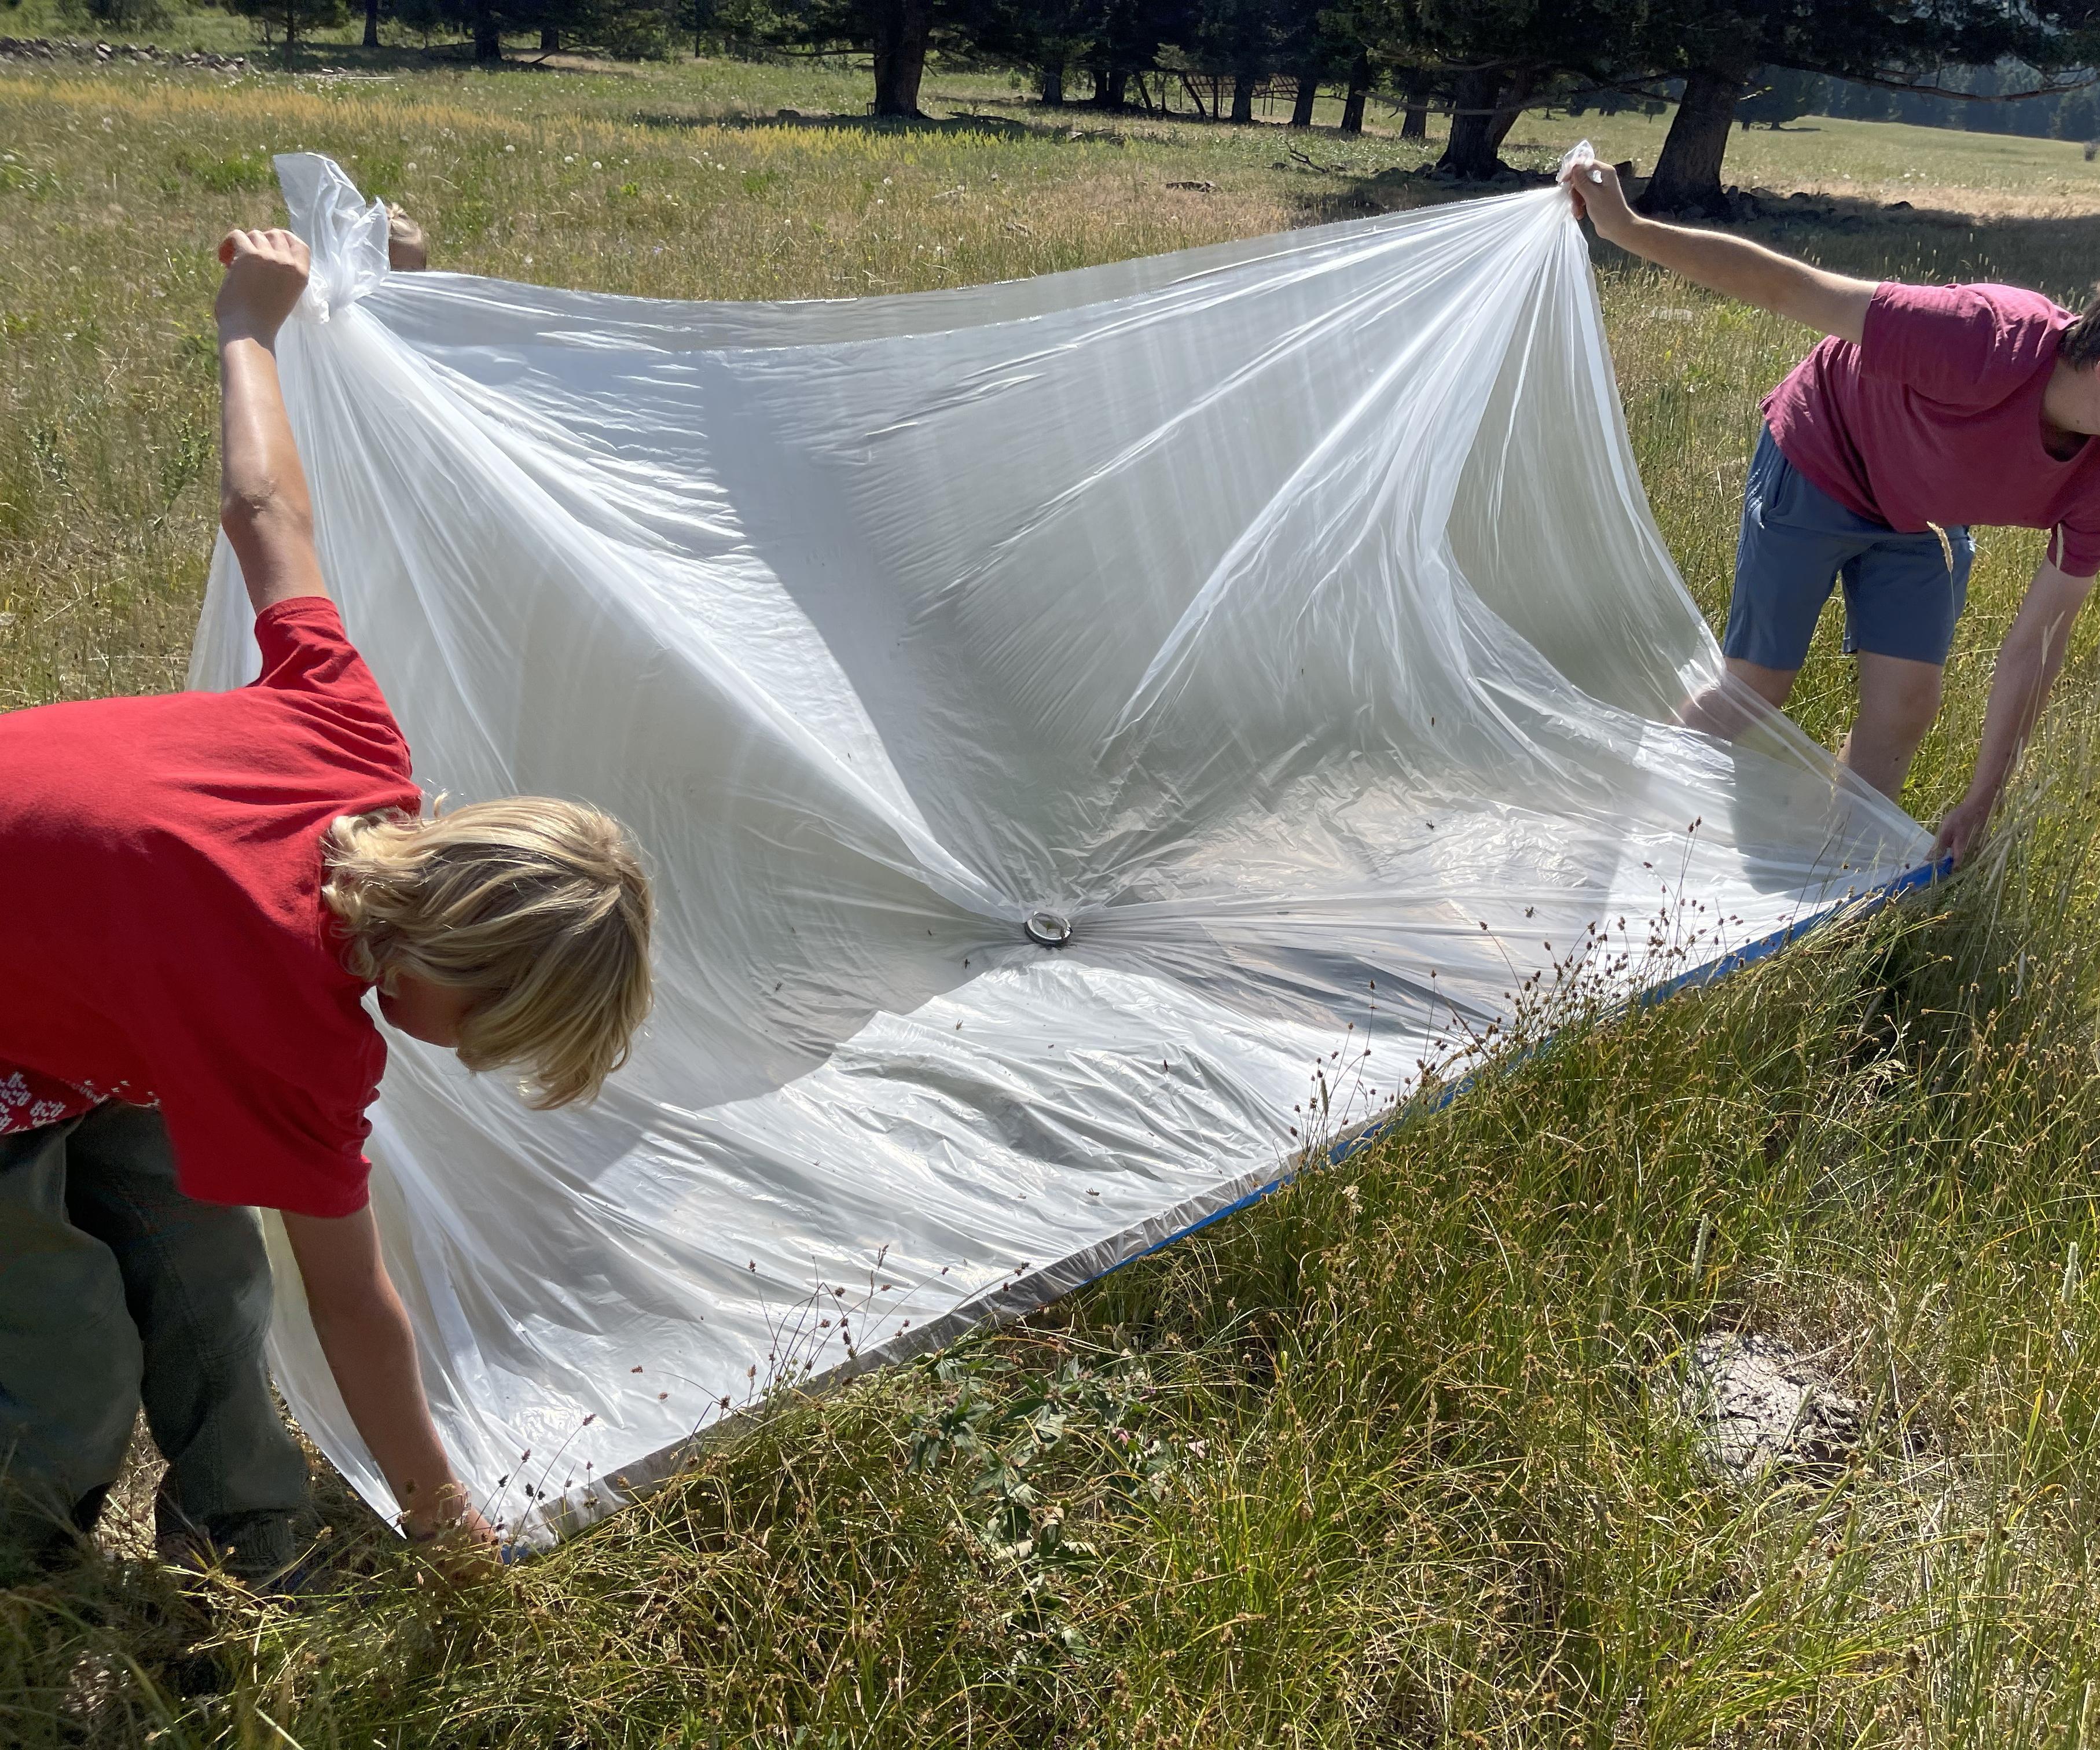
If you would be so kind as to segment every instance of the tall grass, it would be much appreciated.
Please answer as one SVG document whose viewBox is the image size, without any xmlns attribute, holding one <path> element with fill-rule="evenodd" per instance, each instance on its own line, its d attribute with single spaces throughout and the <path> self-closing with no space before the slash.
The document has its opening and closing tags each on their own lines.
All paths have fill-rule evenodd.
<svg viewBox="0 0 2100 1750">
<path fill-rule="evenodd" d="M 657 1496 L 488 1588 L 446 1597 L 338 1492 L 326 1511 L 341 1589 L 295 1613 L 138 1563 L 93 1565 L 0 1592 L 0 1738 L 10 1743 L 267 1746 L 1115 1745 L 2018 1746 L 2084 1743 L 2096 1673 L 2100 1214 L 2093 1201 L 2100 897 L 2089 858 L 2100 661 L 2084 633 L 2006 827 L 1975 868 L 1920 905 L 1832 932 L 1717 988 L 1625 1016 L 1560 1015 L 1560 1043 L 1358 1155 L 1006 1332 L 774 1413 Z M 212 504 L 207 246 L 224 223 L 271 216 L 262 158 L 286 144 L 328 149 L 426 219 L 445 265 L 685 296 L 827 295 L 1037 271 L 1414 198 L 1389 176 L 1422 155 L 1374 139 L 1308 172 L 1263 130 L 1044 119 L 972 95 L 990 124 L 910 131 L 739 119 L 794 99 L 777 70 L 709 69 L 629 80 L 424 77 L 386 87 L 0 74 L 0 704 L 172 684 L 194 611 Z M 1802 344 L 1785 325 L 1608 262 L 1605 303 L 1643 475 L 1690 583 L 1710 611 L 1723 602 L 1755 399 Z M 1712 1467 L 1673 1404 L 1688 1347 L 1727 1328 L 1757 1329 L 1815 1352 L 1870 1412 L 1864 1444 L 1840 1473 L 1745 1484 Z M 1983 173 L 1917 200 L 1949 215 L 1773 227 L 1783 240 L 1857 272 L 1984 272 L 2075 291 L 2090 218 L 1988 215 Z M 1959 793 L 1992 650 L 2035 555 L 2024 536 L 1986 539 L 1942 721 L 1908 796 L 1926 815 Z M 1849 710 L 1849 671 L 1827 641 L 1804 674 L 1803 721 L 1832 739 Z M 1871 182 L 1881 160 L 1955 148 L 1888 128 L 1821 179 Z"/>
</svg>

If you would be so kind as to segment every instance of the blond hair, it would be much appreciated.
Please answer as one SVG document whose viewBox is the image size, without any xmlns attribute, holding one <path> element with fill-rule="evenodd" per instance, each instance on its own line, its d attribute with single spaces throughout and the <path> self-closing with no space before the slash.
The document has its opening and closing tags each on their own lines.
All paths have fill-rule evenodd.
<svg viewBox="0 0 2100 1750">
<path fill-rule="evenodd" d="M 545 1109 L 590 1098 L 624 1059 L 651 1000 L 648 950 L 653 910 L 647 879 L 632 840 L 617 821 L 591 808 L 549 798 L 518 797 L 461 807 L 423 820 L 393 813 L 338 818 L 325 834 L 324 900 L 344 928 L 346 966 L 386 990 L 403 973 L 438 985 L 485 993 L 468 1011 L 461 1029 L 457 1055 L 473 1070 L 519 1065 L 530 1075 L 529 1103 Z"/>
</svg>

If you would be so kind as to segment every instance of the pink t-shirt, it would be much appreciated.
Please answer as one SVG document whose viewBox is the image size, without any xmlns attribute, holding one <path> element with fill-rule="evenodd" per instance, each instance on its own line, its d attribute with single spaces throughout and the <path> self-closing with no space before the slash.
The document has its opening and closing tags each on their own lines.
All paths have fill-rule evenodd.
<svg viewBox="0 0 2100 1750">
<path fill-rule="evenodd" d="M 1885 282 L 1873 293 L 1860 343 L 1825 338 L 1764 401 L 1765 420 L 1782 454 L 1808 480 L 1854 513 L 1904 532 L 1921 532 L 1930 524 L 2025 527 L 2051 530 L 2050 558 L 2068 576 L 2088 577 L 2100 571 L 2100 444 L 2088 440 L 2067 461 L 2051 456 L 2042 443 L 2042 399 L 2056 363 L 2058 334 L 2076 318 L 2038 292 L 1996 284 L 1927 287 Z"/>
</svg>

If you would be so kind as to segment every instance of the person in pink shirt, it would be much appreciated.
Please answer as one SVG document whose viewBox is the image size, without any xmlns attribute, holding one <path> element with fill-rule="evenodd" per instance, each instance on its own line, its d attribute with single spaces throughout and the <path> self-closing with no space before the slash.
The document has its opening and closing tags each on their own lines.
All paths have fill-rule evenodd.
<svg viewBox="0 0 2100 1750">
<path fill-rule="evenodd" d="M 1577 209 L 1606 240 L 1706 287 L 1820 329 L 1825 337 L 1763 402 L 1765 427 L 1749 474 L 1724 655 L 1730 675 L 1775 707 L 1784 707 L 1833 587 L 1844 585 L 1848 650 L 1859 656 L 1859 712 L 1839 757 L 1863 778 L 1893 798 L 1939 707 L 1944 664 L 1965 596 L 1974 523 L 2048 530 L 2047 549 L 1996 659 L 1979 754 L 1965 795 L 1940 822 L 1935 849 L 1961 857 L 1983 829 L 2062 664 L 2073 622 L 2100 566 L 2100 306 L 2077 317 L 2036 292 L 1992 284 L 1935 288 L 1858 280 L 1812 267 L 1743 239 L 1635 215 L 1610 166 L 1580 165 L 1564 174 Z M 1725 731 L 1726 709 L 1711 695 L 1686 707 L 1688 723 Z"/>
</svg>

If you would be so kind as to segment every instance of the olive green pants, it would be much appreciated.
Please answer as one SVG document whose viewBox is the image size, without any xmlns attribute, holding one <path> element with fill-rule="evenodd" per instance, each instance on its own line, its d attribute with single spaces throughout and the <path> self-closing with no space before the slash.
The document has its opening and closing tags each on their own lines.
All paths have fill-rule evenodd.
<svg viewBox="0 0 2100 1750">
<path fill-rule="evenodd" d="M 293 1519 L 307 1499 L 307 1466 L 273 1400 L 262 1348 L 271 1311 L 271 1280 L 260 1224 L 254 1210 L 197 1201 L 179 1190 L 167 1133 L 157 1112 L 112 1100 L 76 1119 L 0 1137 L 0 1462 L 6 1465 L 7 1510 L 0 1523 L 17 1545 L 61 1535 L 67 1522 L 88 1531 L 124 1463 L 139 1407 L 169 1467 L 157 1502 L 157 1528 L 163 1538 L 206 1536 L 242 1573 L 280 1568 L 294 1556 Z"/>
</svg>

